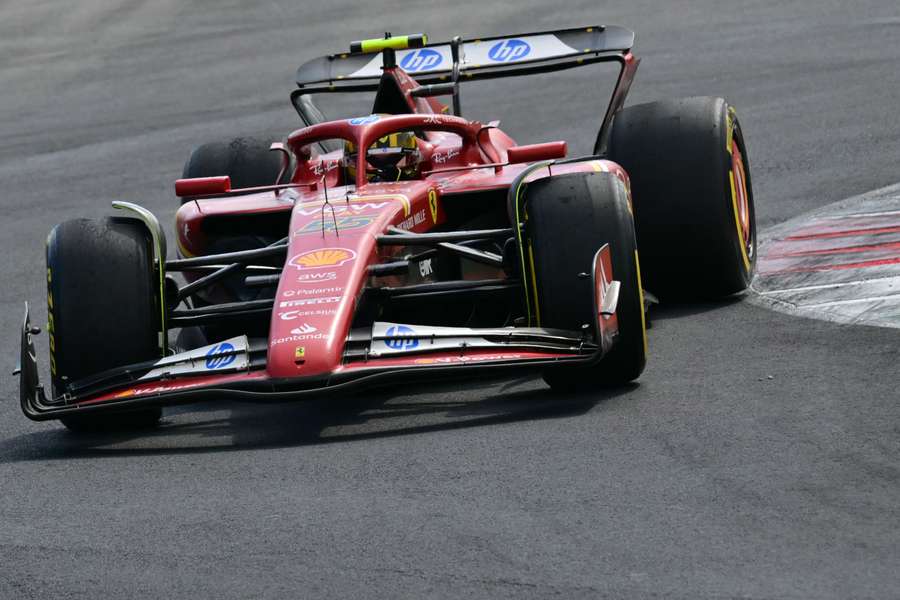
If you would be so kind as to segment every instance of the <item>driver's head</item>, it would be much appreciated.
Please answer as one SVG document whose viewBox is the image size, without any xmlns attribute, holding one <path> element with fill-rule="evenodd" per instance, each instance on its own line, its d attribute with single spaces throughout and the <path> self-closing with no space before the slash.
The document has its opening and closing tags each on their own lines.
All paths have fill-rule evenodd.
<svg viewBox="0 0 900 600">
<path fill-rule="evenodd" d="M 377 140 L 366 150 L 367 180 L 375 182 L 382 181 L 394 181 L 415 179 L 419 174 L 419 167 L 421 158 L 415 134 L 410 131 L 401 131 L 389 134 Z M 355 179 L 358 149 L 353 141 L 346 141 L 344 151 L 349 179 Z"/>
</svg>

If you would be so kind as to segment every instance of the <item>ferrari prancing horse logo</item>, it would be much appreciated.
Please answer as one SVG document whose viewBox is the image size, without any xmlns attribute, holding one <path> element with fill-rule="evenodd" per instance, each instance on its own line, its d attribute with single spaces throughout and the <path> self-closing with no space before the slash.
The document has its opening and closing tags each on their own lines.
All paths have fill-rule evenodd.
<svg viewBox="0 0 900 600">
<path fill-rule="evenodd" d="M 438 202 L 437 193 L 435 189 L 430 189 L 428 193 L 428 203 L 433 224 L 437 224 L 438 208 Z"/>
</svg>

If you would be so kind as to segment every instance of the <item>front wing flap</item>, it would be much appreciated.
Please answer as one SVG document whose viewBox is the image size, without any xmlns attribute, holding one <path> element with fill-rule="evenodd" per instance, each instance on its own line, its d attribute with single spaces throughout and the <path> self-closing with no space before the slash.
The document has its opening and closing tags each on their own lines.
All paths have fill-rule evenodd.
<svg viewBox="0 0 900 600">
<path fill-rule="evenodd" d="M 37 360 L 33 340 L 33 336 L 39 333 L 40 329 L 31 327 L 29 307 L 26 301 L 24 319 L 21 331 L 20 346 L 20 358 L 18 366 L 15 372 L 20 377 L 20 402 L 24 413 L 29 416 L 29 407 L 39 404 L 46 404 L 46 396 L 39 377 Z"/>
<path fill-rule="evenodd" d="M 593 260 L 592 276 L 594 295 L 595 329 L 598 340 L 604 354 L 610 351 L 619 333 L 617 311 L 620 287 L 620 282 L 613 279 L 611 251 L 609 244 L 604 244 L 596 253 Z"/>
</svg>

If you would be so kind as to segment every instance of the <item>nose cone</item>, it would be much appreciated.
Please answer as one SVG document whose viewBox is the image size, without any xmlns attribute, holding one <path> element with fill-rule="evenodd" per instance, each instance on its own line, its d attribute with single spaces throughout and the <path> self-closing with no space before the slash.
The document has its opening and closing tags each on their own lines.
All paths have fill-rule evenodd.
<svg viewBox="0 0 900 600">
<path fill-rule="evenodd" d="M 340 366 L 343 349 L 356 308 L 356 303 L 366 282 L 368 265 L 377 260 L 375 238 L 389 223 L 398 219 L 408 210 L 408 200 L 404 202 L 400 197 L 375 197 L 356 196 L 335 201 L 297 203 L 292 212 L 289 248 L 276 295 L 271 319 L 268 358 L 269 375 L 276 378 L 302 377 L 328 374 Z"/>
</svg>

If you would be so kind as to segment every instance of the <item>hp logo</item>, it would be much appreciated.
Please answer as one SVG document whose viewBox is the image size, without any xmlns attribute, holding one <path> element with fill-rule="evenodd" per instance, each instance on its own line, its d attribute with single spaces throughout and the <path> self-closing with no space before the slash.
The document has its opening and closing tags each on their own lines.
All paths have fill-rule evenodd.
<svg viewBox="0 0 900 600">
<path fill-rule="evenodd" d="M 227 342 L 214 345 L 207 353 L 206 364 L 207 369 L 213 370 L 225 368 L 234 362 L 236 358 L 235 349 L 233 345 Z M 221 355 L 229 352 L 233 354 L 223 356 Z"/>
<path fill-rule="evenodd" d="M 387 338 L 384 343 L 388 348 L 396 350 L 408 350 L 416 348 L 419 344 L 419 340 L 415 338 L 415 331 L 411 328 L 406 326 L 398 325 L 387 329 L 386 334 Z"/>
<path fill-rule="evenodd" d="M 525 41 L 518 39 L 511 39 L 501 41 L 492 46 L 489 51 L 488 56 L 491 60 L 498 62 L 511 62 L 526 57 L 531 51 L 531 46 Z"/>
<path fill-rule="evenodd" d="M 425 48 L 416 50 L 405 55 L 399 65 L 406 71 L 410 73 L 431 70 L 442 64 L 443 56 L 438 52 L 430 49 Z"/>
</svg>

